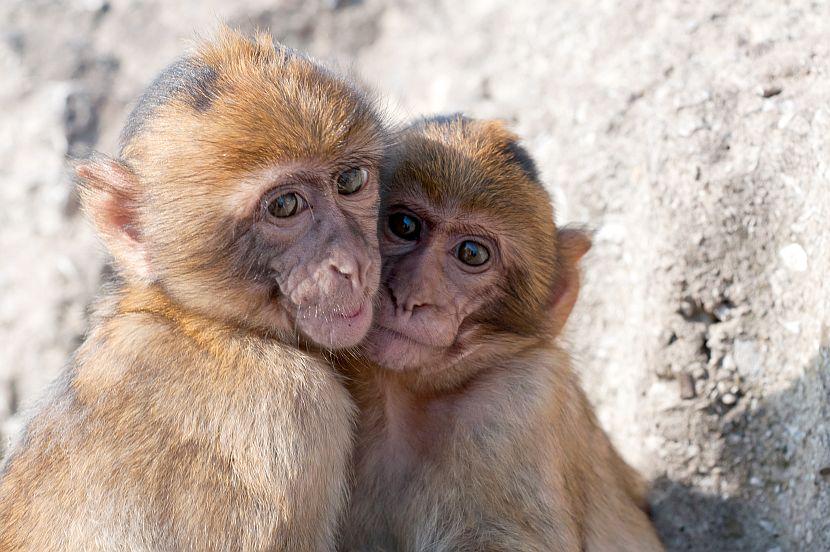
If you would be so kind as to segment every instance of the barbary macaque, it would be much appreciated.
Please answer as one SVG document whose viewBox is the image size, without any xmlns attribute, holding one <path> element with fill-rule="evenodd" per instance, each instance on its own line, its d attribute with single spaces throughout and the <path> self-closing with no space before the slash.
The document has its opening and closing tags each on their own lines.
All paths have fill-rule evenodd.
<svg viewBox="0 0 830 552">
<path fill-rule="evenodd" d="M 141 97 L 122 134 L 118 158 L 99 156 L 77 166 L 83 205 L 113 256 L 121 280 L 99 303 L 92 329 L 48 399 L 40 405 L 4 465 L 0 482 L 0 551 L 189 550 L 333 551 L 339 522 L 346 506 L 355 406 L 340 376 L 323 357 L 330 350 L 357 345 L 370 326 L 380 271 L 377 232 L 380 162 L 387 144 L 383 121 L 369 96 L 347 80 L 260 34 L 253 41 L 224 28 L 215 40 L 207 41 L 164 71 Z"/>
<path fill-rule="evenodd" d="M 621 459 L 598 423 L 564 351 L 550 339 L 560 333 L 577 298 L 579 260 L 591 247 L 589 235 L 577 229 L 555 227 L 551 199 L 540 181 L 535 164 L 516 137 L 500 123 L 454 116 L 426 119 L 404 130 L 390 155 L 392 166 L 382 178 L 380 244 L 383 264 L 376 320 L 365 342 L 365 361 L 344 362 L 361 412 L 356 445 L 354 489 L 342 549 L 353 551 L 655 551 L 663 550 L 645 511 L 645 486 L 639 475 Z"/>
</svg>

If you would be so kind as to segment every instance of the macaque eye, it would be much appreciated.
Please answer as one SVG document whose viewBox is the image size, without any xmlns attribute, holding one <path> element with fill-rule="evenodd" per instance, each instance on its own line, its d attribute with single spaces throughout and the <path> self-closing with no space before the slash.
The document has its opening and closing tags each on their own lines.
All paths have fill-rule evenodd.
<svg viewBox="0 0 830 552">
<path fill-rule="evenodd" d="M 389 216 L 388 224 L 389 228 L 393 234 L 402 239 L 409 241 L 414 241 L 418 239 L 420 235 L 420 222 L 414 217 L 405 213 L 395 213 Z"/>
<path fill-rule="evenodd" d="M 281 195 L 271 200 L 267 207 L 268 212 L 273 216 L 279 218 L 285 218 L 293 216 L 304 209 L 304 201 L 299 195 L 293 192 L 289 192 Z"/>
<path fill-rule="evenodd" d="M 338 175 L 337 180 L 338 193 L 344 195 L 349 195 L 355 193 L 361 189 L 368 180 L 368 170 L 361 168 L 353 168 L 343 172 Z"/>
<path fill-rule="evenodd" d="M 489 250 L 482 244 L 471 240 L 468 240 L 461 243 L 458 247 L 456 253 L 457 258 L 462 262 L 470 266 L 481 266 L 489 260 L 490 256 Z"/>
</svg>

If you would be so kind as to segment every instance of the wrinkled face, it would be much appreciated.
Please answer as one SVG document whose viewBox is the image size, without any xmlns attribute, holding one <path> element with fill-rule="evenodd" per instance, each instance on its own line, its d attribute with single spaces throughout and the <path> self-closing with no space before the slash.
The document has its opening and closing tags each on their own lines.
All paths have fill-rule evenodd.
<svg viewBox="0 0 830 552">
<path fill-rule="evenodd" d="M 496 299 L 507 262 L 494 223 L 482 214 L 434 205 L 427 200 L 406 195 L 398 196 L 393 192 L 388 199 L 381 226 L 380 243 L 383 261 L 382 281 L 375 324 L 365 343 L 367 356 L 382 366 L 394 370 L 421 370 L 438 371 L 452 365 L 474 352 L 478 345 L 479 313 Z"/>
<path fill-rule="evenodd" d="M 373 314 L 372 300 L 379 284 L 380 262 L 376 230 L 379 197 L 378 168 L 385 149 L 385 132 L 370 100 L 351 84 L 301 56 L 265 41 L 254 44 L 232 34 L 213 44 L 205 44 L 194 57 L 174 65 L 152 85 L 160 89 L 135 109 L 141 125 L 129 125 L 121 155 L 135 170 L 144 190 L 139 225 L 151 276 L 182 305 L 239 326 L 268 332 L 293 345 L 308 340 L 327 349 L 356 345 L 368 330 Z M 159 104 L 156 96 L 171 96 Z"/>
<path fill-rule="evenodd" d="M 244 173 L 229 173 L 220 180 L 192 186 L 179 185 L 172 199 L 150 205 L 148 212 L 154 223 L 145 225 L 150 260 L 154 273 L 171 295 L 187 306 L 242 326 L 268 331 L 296 344 L 301 337 L 328 349 L 354 346 L 365 336 L 373 316 L 373 299 L 379 284 L 380 264 L 377 235 L 378 197 L 378 155 L 375 146 L 364 151 L 358 147 L 343 155 L 295 160 Z M 191 213 L 199 213 L 199 224 L 180 224 Z"/>
<path fill-rule="evenodd" d="M 507 356 L 545 333 L 541 321 L 552 296 L 557 265 L 557 234 L 549 195 L 539 181 L 533 161 L 511 133 L 496 121 L 477 121 L 458 116 L 438 117 L 411 126 L 399 136 L 383 179 L 380 242 L 383 264 L 376 321 L 364 344 L 367 356 L 385 369 L 417 372 L 416 379 L 452 368 L 451 372 L 424 382 L 430 385 L 443 385 L 501 356 Z"/>
<path fill-rule="evenodd" d="M 250 186 L 249 201 L 242 223 L 243 233 L 231 244 L 238 279 L 251 282 L 247 293 L 258 294 L 265 303 L 260 314 L 270 314 L 275 321 L 286 320 L 297 332 L 323 347 L 336 348 L 354 345 L 366 334 L 373 316 L 372 301 L 379 283 L 380 263 L 376 233 L 377 204 L 378 200 L 377 169 L 371 160 L 353 161 L 349 164 L 318 167 L 309 162 L 263 171 L 244 184 Z"/>
</svg>

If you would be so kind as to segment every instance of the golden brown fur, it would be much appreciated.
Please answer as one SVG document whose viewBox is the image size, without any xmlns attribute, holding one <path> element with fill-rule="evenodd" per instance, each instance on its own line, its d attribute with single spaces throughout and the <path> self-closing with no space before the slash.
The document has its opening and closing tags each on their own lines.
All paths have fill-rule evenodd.
<svg viewBox="0 0 830 552">
<path fill-rule="evenodd" d="M 578 261 L 591 245 L 587 235 L 575 229 L 556 230 L 548 196 L 537 177 L 535 167 L 514 136 L 497 123 L 455 118 L 422 121 L 404 132 L 382 192 L 382 213 L 392 226 L 393 215 L 402 212 L 422 221 L 417 239 L 381 236 L 384 283 L 376 326 L 366 342 L 367 355 L 376 362 L 352 362 L 349 368 L 360 414 L 355 462 L 356 479 L 343 549 L 358 551 L 656 551 L 662 548 L 643 509 L 645 484 L 619 456 L 598 424 L 564 350 L 551 342 L 569 315 L 578 289 Z M 460 267 L 451 246 L 469 238 L 488 245 L 492 256 L 484 270 Z"/>
<path fill-rule="evenodd" d="M 85 206 L 113 255 L 124 281 L 101 301 L 92 330 L 61 380 L 40 406 L 4 466 L 0 483 L 0 551 L 114 550 L 259 550 L 312 551 L 332 549 L 347 493 L 347 464 L 351 453 L 354 405 L 339 377 L 316 350 L 358 341 L 362 334 L 355 320 L 371 317 L 371 307 L 362 306 L 376 291 L 379 271 L 376 235 L 377 165 L 384 146 L 381 126 L 368 101 L 346 82 L 300 56 L 274 46 L 266 35 L 253 43 L 228 30 L 164 73 L 140 102 L 123 135 L 120 160 L 98 158 L 79 167 Z M 270 187 L 284 185 L 307 194 L 310 207 L 287 224 L 270 219 Z M 366 168 L 365 192 L 340 197 L 330 181 L 351 165 Z"/>
</svg>

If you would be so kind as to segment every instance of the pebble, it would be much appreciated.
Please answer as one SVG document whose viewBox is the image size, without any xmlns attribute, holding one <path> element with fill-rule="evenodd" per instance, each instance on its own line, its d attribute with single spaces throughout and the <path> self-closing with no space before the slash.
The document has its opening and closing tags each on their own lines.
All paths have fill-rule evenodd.
<svg viewBox="0 0 830 552">
<path fill-rule="evenodd" d="M 776 85 L 769 85 L 765 86 L 759 87 L 758 91 L 759 95 L 765 98 L 769 98 L 780 94 L 783 90 L 782 86 Z"/>
<path fill-rule="evenodd" d="M 695 398 L 696 394 L 695 386 L 693 376 L 686 372 L 681 372 L 678 376 L 680 391 L 680 395 L 681 399 L 687 400 Z"/>
<path fill-rule="evenodd" d="M 723 404 L 728 406 L 733 405 L 737 402 L 737 398 L 734 394 L 730 393 L 726 393 L 721 397 L 721 401 Z"/>
<path fill-rule="evenodd" d="M 716 318 L 721 321 L 724 321 L 727 317 L 732 308 L 726 303 L 721 303 L 714 308 L 713 313 Z"/>
<path fill-rule="evenodd" d="M 783 326 L 789 333 L 797 335 L 800 333 L 801 327 L 800 321 L 783 321 L 782 324 Z"/>
<path fill-rule="evenodd" d="M 762 369 L 762 356 L 756 342 L 752 340 L 747 340 L 739 339 L 734 341 L 733 348 L 732 357 L 739 373 L 745 378 L 752 379 L 756 378 L 761 375 Z"/>
<path fill-rule="evenodd" d="M 808 267 L 808 257 L 805 251 L 801 245 L 797 243 L 792 243 L 780 249 L 778 253 L 785 267 L 794 272 L 805 272 Z"/>
</svg>

